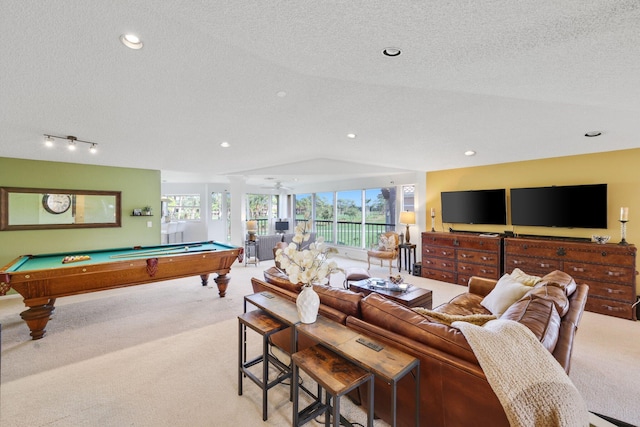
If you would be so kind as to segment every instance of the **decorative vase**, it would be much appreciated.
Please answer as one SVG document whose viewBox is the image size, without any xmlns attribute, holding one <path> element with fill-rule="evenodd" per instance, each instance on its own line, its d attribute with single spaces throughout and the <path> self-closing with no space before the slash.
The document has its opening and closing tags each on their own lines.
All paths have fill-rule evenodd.
<svg viewBox="0 0 640 427">
<path fill-rule="evenodd" d="M 301 322 L 307 324 L 316 322 L 320 301 L 318 294 L 314 290 L 312 285 L 304 285 L 296 300 L 298 314 Z"/>
</svg>

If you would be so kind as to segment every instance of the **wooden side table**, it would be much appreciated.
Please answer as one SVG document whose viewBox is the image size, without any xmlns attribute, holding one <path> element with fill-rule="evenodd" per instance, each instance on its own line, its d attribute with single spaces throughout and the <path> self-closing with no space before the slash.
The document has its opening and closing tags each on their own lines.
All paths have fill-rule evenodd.
<svg viewBox="0 0 640 427">
<path fill-rule="evenodd" d="M 403 243 L 398 245 L 399 249 L 398 254 L 399 258 L 398 265 L 400 271 L 402 268 L 402 259 L 403 251 L 405 258 L 404 264 L 405 270 L 412 274 L 412 255 L 413 257 L 413 262 L 417 261 L 416 260 L 416 249 L 417 245 L 409 243 Z"/>
<path fill-rule="evenodd" d="M 391 386 L 391 406 L 392 426 L 395 427 L 397 422 L 397 383 L 408 374 L 412 373 L 411 377 L 415 379 L 415 425 L 419 426 L 420 402 L 420 363 L 418 359 L 390 346 L 381 344 L 337 322 L 332 321 L 319 315 L 317 321 L 311 324 L 299 324 L 295 326 L 299 334 L 304 333 L 332 351 L 368 371 Z"/>
<path fill-rule="evenodd" d="M 259 263 L 259 250 L 258 239 L 254 240 L 245 240 L 245 266 L 249 264 L 258 265 Z"/>
<path fill-rule="evenodd" d="M 373 409 L 374 401 L 374 375 L 324 347 L 320 345 L 315 345 L 292 355 L 293 385 L 293 426 L 298 427 L 322 414 L 332 412 L 334 427 L 339 427 L 341 423 L 340 408 L 340 398 L 358 386 L 369 383 L 367 423 L 367 427 L 373 427 L 374 413 Z M 317 382 L 320 387 L 318 392 L 314 402 L 299 412 L 298 398 L 299 390 L 299 373 L 300 369 Z M 323 405 L 320 388 L 325 391 L 325 402 Z M 330 425 L 327 418 L 325 425 Z M 344 425 L 350 425 L 346 421 Z"/>
</svg>

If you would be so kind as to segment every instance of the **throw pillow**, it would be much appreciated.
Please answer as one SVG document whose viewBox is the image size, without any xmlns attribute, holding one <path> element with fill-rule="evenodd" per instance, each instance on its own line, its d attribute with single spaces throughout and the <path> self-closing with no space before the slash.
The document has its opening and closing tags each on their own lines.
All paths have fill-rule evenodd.
<svg viewBox="0 0 640 427">
<path fill-rule="evenodd" d="M 385 251 L 393 251 L 395 247 L 395 240 L 393 236 L 389 236 L 381 235 L 379 239 L 379 245 L 378 250 Z"/>
<path fill-rule="evenodd" d="M 543 279 L 538 276 L 528 275 L 518 268 L 516 268 L 509 274 L 513 279 L 519 282 L 528 286 L 534 286 Z"/>
<path fill-rule="evenodd" d="M 412 309 L 418 313 L 444 324 L 449 325 L 453 322 L 458 321 L 462 321 L 481 326 L 490 320 L 496 319 L 495 315 L 474 314 L 468 315 L 459 315 L 444 313 L 426 309 L 421 307 L 416 307 Z"/>
<path fill-rule="evenodd" d="M 514 280 L 509 274 L 506 274 L 501 277 L 492 291 L 481 301 L 481 305 L 488 309 L 493 314 L 498 317 L 508 308 L 514 303 L 524 296 L 532 287 L 523 284 Z"/>
</svg>

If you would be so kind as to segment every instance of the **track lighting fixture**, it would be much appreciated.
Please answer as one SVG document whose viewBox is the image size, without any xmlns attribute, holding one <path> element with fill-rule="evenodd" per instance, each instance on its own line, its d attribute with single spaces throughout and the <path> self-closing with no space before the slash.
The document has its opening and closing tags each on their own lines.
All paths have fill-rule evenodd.
<svg viewBox="0 0 640 427">
<path fill-rule="evenodd" d="M 47 147 L 53 147 L 54 145 L 55 139 L 60 139 L 67 140 L 67 148 L 71 151 L 76 150 L 78 142 L 83 143 L 90 145 L 89 150 L 94 155 L 97 151 L 97 143 L 93 142 L 80 140 L 73 136 L 57 136 L 48 134 L 44 134 L 44 142 Z"/>
</svg>

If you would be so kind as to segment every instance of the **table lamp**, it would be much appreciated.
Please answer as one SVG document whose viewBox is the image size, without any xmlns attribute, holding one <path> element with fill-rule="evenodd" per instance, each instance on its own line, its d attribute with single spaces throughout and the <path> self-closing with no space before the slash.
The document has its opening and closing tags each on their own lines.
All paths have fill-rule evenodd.
<svg viewBox="0 0 640 427">
<path fill-rule="evenodd" d="M 256 240 L 255 236 L 257 232 L 258 228 L 258 226 L 257 221 L 253 220 L 249 220 L 246 224 L 248 235 L 249 233 L 249 241 L 254 241 Z"/>
<path fill-rule="evenodd" d="M 400 213 L 400 217 L 399 222 L 402 224 L 406 225 L 405 241 L 406 245 L 410 243 L 410 239 L 409 226 L 414 224 L 416 223 L 415 212 L 405 211 L 404 211 Z"/>
</svg>

